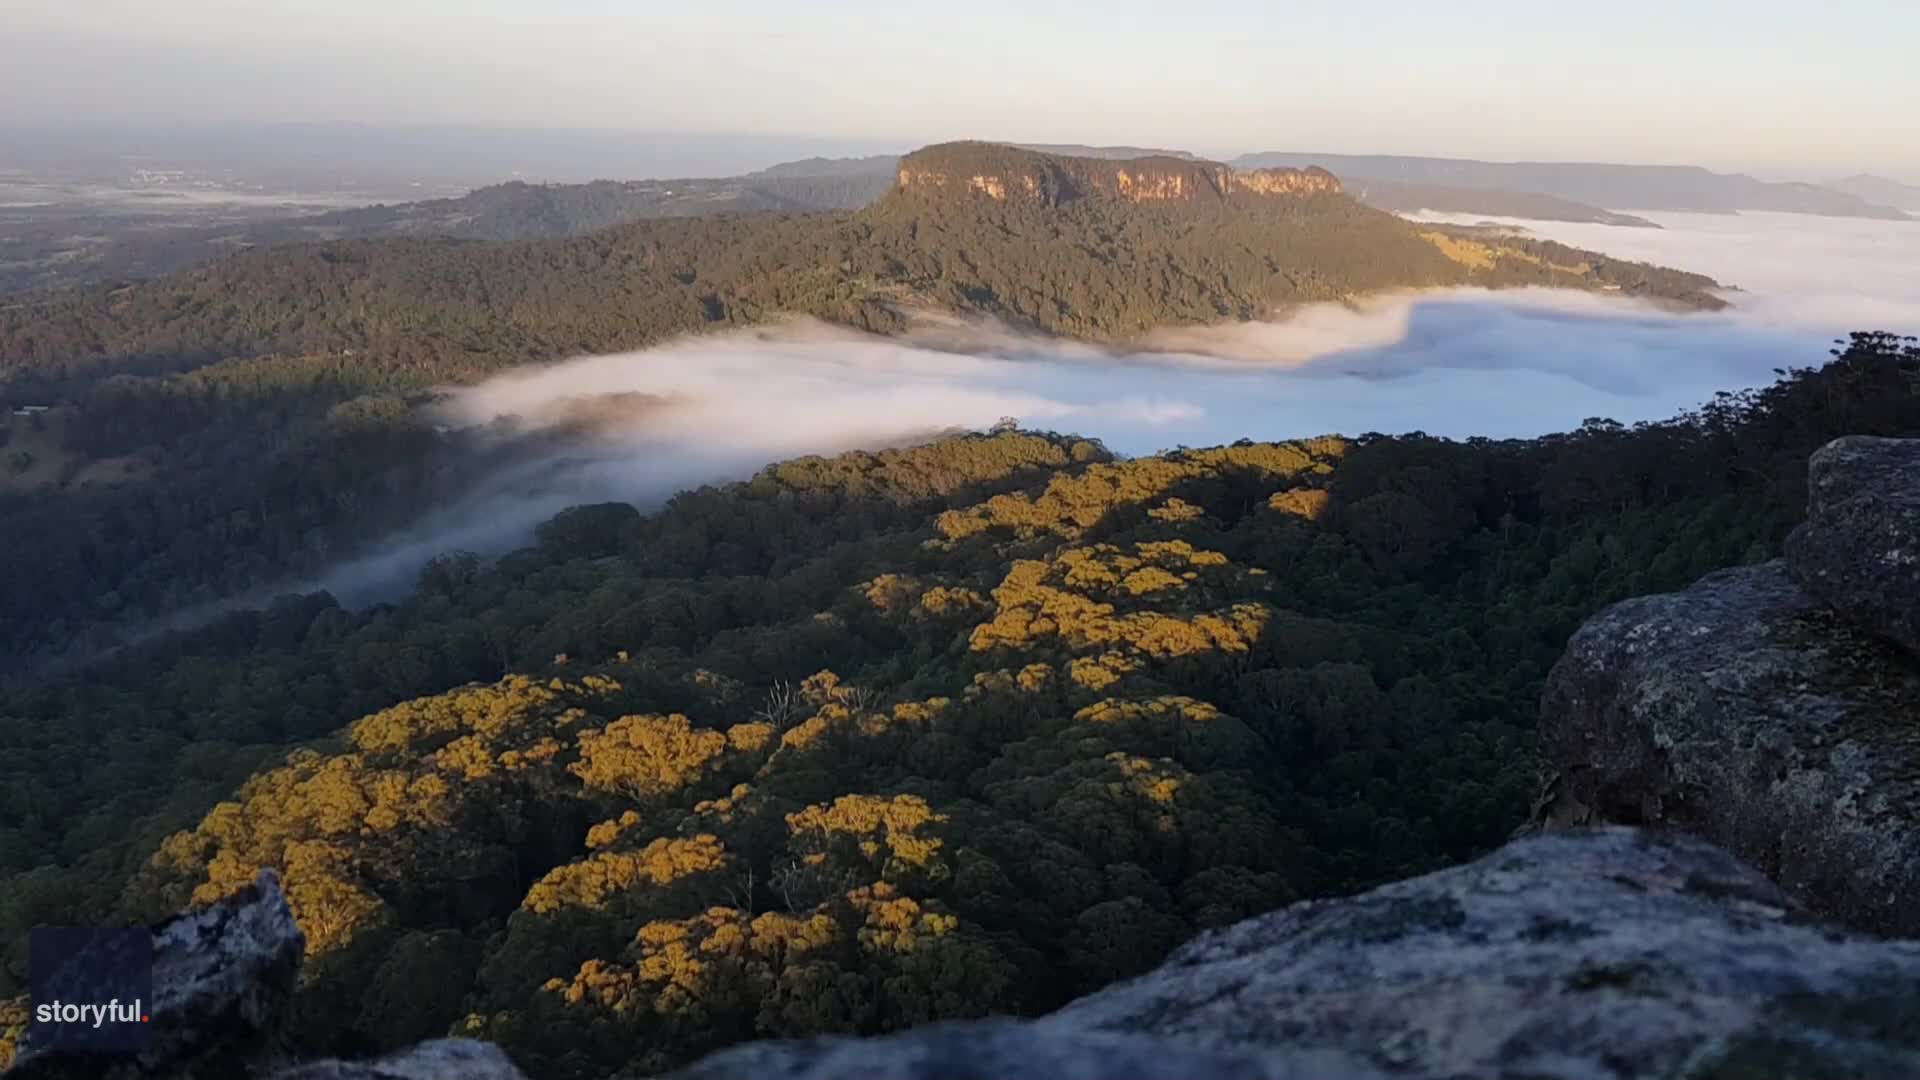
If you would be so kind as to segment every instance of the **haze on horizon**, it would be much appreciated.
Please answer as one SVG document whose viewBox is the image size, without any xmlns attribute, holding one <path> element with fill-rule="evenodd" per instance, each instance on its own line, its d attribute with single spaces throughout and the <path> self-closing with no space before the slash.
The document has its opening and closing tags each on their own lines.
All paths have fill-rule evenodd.
<svg viewBox="0 0 1920 1080">
<path fill-rule="evenodd" d="M 723 0 L 682 7 L 603 0 L 173 0 L 164 11 L 128 0 L 9 0 L 0 10 L 0 128 L 103 130 L 242 128 L 267 124 L 455 125 L 502 131 L 634 132 L 783 139 L 788 152 L 877 152 L 959 137 L 1169 146 L 1220 156 L 1267 149 L 1516 159 L 1669 162 L 1815 181 L 1864 170 L 1920 182 L 1920 143 L 1908 138 L 1920 84 L 1911 44 L 1920 40 L 1920 7 L 1900 0 L 1839 0 L 1822 6 L 1769 0 L 1633 0 L 1598 8 L 1499 0 L 1445 6 L 1398 0 L 1277 5 L 1237 0 L 1176 5 L 1119 0 L 1090 13 L 1081 5 L 979 0 L 965 7 L 859 0 L 809 5 Z"/>
</svg>

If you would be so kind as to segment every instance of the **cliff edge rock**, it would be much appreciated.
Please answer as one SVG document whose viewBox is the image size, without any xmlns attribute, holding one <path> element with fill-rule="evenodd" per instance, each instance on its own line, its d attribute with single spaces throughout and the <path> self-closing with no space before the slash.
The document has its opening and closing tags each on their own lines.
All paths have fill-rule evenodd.
<svg viewBox="0 0 1920 1080">
<path fill-rule="evenodd" d="M 1835 440 L 1812 456 L 1809 466 L 1809 509 L 1807 521 L 1788 537 L 1785 551 L 1793 578 L 1803 589 L 1856 624 L 1920 657 L 1920 440 L 1854 436 Z"/>
<path fill-rule="evenodd" d="M 253 884 L 208 907 L 176 917 L 152 927 L 153 953 L 151 1028 L 148 1048 L 137 1056 L 105 1058 L 37 1050 L 28 1042 L 7 1076 L 8 1080 L 131 1080 L 148 1077 L 242 1077 L 265 1067 L 275 1036 L 291 1002 L 305 942 L 275 876 L 267 871 Z"/>
<path fill-rule="evenodd" d="M 1920 943 L 1883 941 L 1814 922 L 1780 888 L 1725 851 L 1691 836 L 1616 826 L 1531 835 L 1475 862 L 1339 900 L 1310 901 L 1199 936 L 1154 970 L 1039 1019 L 957 1021 L 872 1040 L 846 1038 L 741 1044 L 674 1073 L 674 1080 L 1383 1080 L 1458 1080 L 1462 1078 L 1760 1080 L 1837 1076 L 1867 1080 L 1920 1077 Z M 270 875 L 250 890 L 157 929 L 156 1044 L 139 1059 L 69 1059 L 28 1052 L 10 1077 L 241 1080 L 525 1080 L 499 1048 L 466 1040 L 433 1040 L 372 1061 L 324 1061 L 276 1069 L 271 1051 L 299 968 L 301 937 Z"/>
<path fill-rule="evenodd" d="M 672 1075 L 678 1080 L 1447 1080 L 1524 1076 L 1538 1080 L 1656 1077 L 1695 1080 L 1828 1076 L 1871 1079 L 1920 1076 L 1920 942 L 1888 942 L 1818 924 L 1763 876 L 1717 847 L 1686 835 L 1613 827 L 1529 835 L 1473 863 L 1344 898 L 1302 903 L 1201 936 L 1149 974 L 1086 997 L 1043 1019 L 948 1023 L 875 1039 L 837 1038 L 748 1044 L 719 1052 Z M 464 1039 L 434 1040 L 376 1060 L 275 1067 L 268 1054 L 297 970 L 301 940 L 275 882 L 268 876 L 255 888 L 160 928 L 155 1048 L 137 1060 L 72 1060 L 28 1054 L 10 1076 L 309 1080 L 525 1080 L 498 1048 Z"/>
<path fill-rule="evenodd" d="M 1908 1077 L 1920 1075 L 1920 1043 L 1904 1020 L 1920 1014 L 1920 943 L 1887 943 L 1813 924 L 1767 879 L 1712 845 L 1681 835 L 1612 827 L 1532 836 L 1470 864 L 1387 886 L 1356 897 L 1299 904 L 1198 938 L 1144 977 L 1098 992 L 1038 1021 L 948 1025 L 880 1039 L 830 1039 L 748 1045 L 719 1053 L 678 1073 L 671 1080 L 1231 1080 L 1520 1077 L 1548 1080 L 1653 1077 L 1705 1080 L 1784 1076 Z"/>
<path fill-rule="evenodd" d="M 1760 869 L 1811 910 L 1854 928 L 1896 936 L 1920 936 L 1920 642 L 1920 440 L 1845 438 L 1818 451 L 1811 460 L 1809 518 L 1789 539 L 1784 560 L 1712 574 L 1682 592 L 1627 600 L 1597 615 L 1572 638 L 1543 695 L 1541 736 L 1556 775 L 1541 813 L 1545 825 L 1606 821 L 1687 830 L 1722 845 Z"/>
</svg>

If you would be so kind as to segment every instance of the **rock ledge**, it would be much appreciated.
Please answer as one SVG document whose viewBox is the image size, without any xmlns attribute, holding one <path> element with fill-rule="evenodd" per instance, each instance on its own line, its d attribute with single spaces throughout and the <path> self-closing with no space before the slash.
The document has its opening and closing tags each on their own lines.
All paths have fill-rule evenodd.
<svg viewBox="0 0 1920 1080">
<path fill-rule="evenodd" d="M 1682 592 L 1627 600 L 1597 615 L 1579 631 L 1549 677 L 1542 704 L 1542 745 L 1557 773 L 1541 816 L 1546 825 L 1603 821 L 1680 829 L 1705 837 L 1755 865 L 1813 911 L 1854 928 L 1902 937 L 1920 937 L 1920 664 L 1912 653 L 1920 620 L 1920 440 L 1847 438 L 1825 446 L 1811 459 L 1809 520 L 1789 539 L 1787 559 L 1711 574 Z"/>
</svg>

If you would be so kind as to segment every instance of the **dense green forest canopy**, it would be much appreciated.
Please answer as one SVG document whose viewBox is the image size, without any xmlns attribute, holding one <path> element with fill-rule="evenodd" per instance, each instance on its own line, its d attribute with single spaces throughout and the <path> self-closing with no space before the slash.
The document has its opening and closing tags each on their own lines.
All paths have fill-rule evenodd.
<svg viewBox="0 0 1920 1080">
<path fill-rule="evenodd" d="M 1090 197 L 1056 205 L 993 199 L 958 183 L 936 199 L 906 187 L 857 212 L 783 216 L 729 215 L 641 222 L 580 236 L 518 243 L 484 243 L 443 237 L 294 245 L 243 252 L 206 268 L 148 283 L 52 293 L 0 308 L 0 390 L 65 390 L 105 375 L 189 371 L 219 359 L 351 350 L 391 378 L 454 378 L 539 359 L 631 348 L 716 324 L 750 322 L 778 313 L 806 314 L 875 330 L 899 327 L 899 306 L 917 304 L 997 316 L 1044 331 L 1089 339 L 1126 339 L 1159 327 L 1265 316 L 1294 303 L 1345 299 L 1385 289 L 1468 284 L 1608 288 L 1704 307 L 1717 306 L 1712 279 L 1576 252 L 1559 259 L 1491 237 L 1479 258 L 1463 259 L 1434 237 L 1447 235 L 1330 193 L 1154 203 Z M 1193 170 L 1220 168 L 1171 158 L 1132 162 L 1063 158 L 983 143 L 930 148 L 905 160 L 950 169 L 1020 166 L 1072 177 L 1161 162 Z"/>
<path fill-rule="evenodd" d="M 637 1076 L 744 1037 L 877 1030 L 992 1011 L 1032 1012 L 1149 966 L 1191 933 L 1299 898 L 1347 891 L 1485 851 L 1522 819 L 1534 784 L 1533 723 L 1540 681 L 1577 622 L 1611 599 L 1683 585 L 1708 569 L 1769 558 L 1804 505 L 1806 454 L 1840 433 L 1920 435 L 1920 348 L 1911 339 L 1859 334 L 1828 363 L 1658 425 L 1590 424 L 1559 437 L 1506 442 L 1377 436 L 1187 450 L 1126 461 L 1075 437 L 1005 430 L 900 450 L 786 461 L 743 483 L 691 491 L 651 515 L 620 504 L 574 508 L 543 526 L 536 545 L 489 565 L 456 554 L 435 562 L 404 601 L 356 613 L 321 595 L 289 597 L 0 698 L 0 942 L 41 921 L 137 920 L 236 888 L 262 866 L 279 869 L 309 940 L 299 1050 L 365 1050 L 452 1030 L 496 1038 L 536 1077 Z M 23 957 L 11 951 L 0 973 L 17 990 Z"/>
<path fill-rule="evenodd" d="M 130 627 L 282 582 L 342 558 L 459 492 L 490 461 L 463 438 L 437 433 L 417 405 L 429 387 L 467 381 L 526 363 L 628 349 L 798 313 L 873 332 L 902 332 L 923 308 L 988 316 L 1044 333 L 1093 340 L 1131 339 L 1159 327 L 1258 318 L 1303 302 L 1341 300 L 1393 288 L 1471 284 L 1606 289 L 1698 307 L 1718 306 L 1710 279 L 1534 240 L 1414 225 L 1332 193 L 1141 204 L 1094 196 L 1056 205 L 1001 201 L 962 187 L 935 197 L 899 190 L 858 212 L 786 216 L 726 215 L 640 222 L 579 236 L 501 243 L 432 235 L 261 248 L 155 282 L 52 293 L 0 307 L 0 548 L 10 554 L 0 571 L 0 673 L 96 654 Z M 910 159 L 957 169 L 1045 166 L 1071 178 L 1141 165 L 961 144 Z M 55 421 L 13 419 L 9 407 L 52 403 Z M 586 191 L 561 216 L 591 214 L 599 203 Z M 1161 157 L 1175 169 L 1207 171 L 1218 166 Z"/>
</svg>

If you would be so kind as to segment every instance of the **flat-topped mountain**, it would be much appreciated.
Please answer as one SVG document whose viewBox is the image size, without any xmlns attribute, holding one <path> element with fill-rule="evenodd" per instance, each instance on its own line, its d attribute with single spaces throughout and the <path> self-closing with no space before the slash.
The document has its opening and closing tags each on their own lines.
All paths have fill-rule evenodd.
<svg viewBox="0 0 1920 1080">
<path fill-rule="evenodd" d="M 894 155 L 793 161 L 740 177 L 596 181 L 577 184 L 505 183 L 477 189 L 462 196 L 209 225 L 130 217 L 116 225 L 50 210 L 21 210 L 0 225 L 13 234 L 14 255 L 0 266 L 0 297 L 102 282 L 151 278 L 205 264 L 240 251 L 303 243 L 410 237 L 445 237 L 492 242 L 567 238 L 644 220 L 764 212 L 790 214 L 867 208 L 904 185 L 916 195 L 945 192 L 1060 204 L 1108 195 L 1125 202 L 1226 204 L 1235 196 L 1345 194 L 1361 204 L 1395 212 L 1420 210 L 1641 226 L 1652 222 L 1537 190 L 1385 179 L 1353 163 L 1375 159 L 1297 157 L 1270 169 L 1221 164 L 1181 151 L 1133 147 L 956 142 L 929 147 L 902 158 Z"/>
<path fill-rule="evenodd" d="M 1108 198 L 1130 203 L 1220 201 L 1239 195 L 1288 196 L 1339 194 L 1342 186 L 1332 174 L 1316 167 L 1237 170 L 1216 162 L 1162 155 L 1122 159 L 1051 154 L 1020 147 L 982 142 L 957 142 L 928 147 L 902 158 L 896 175 L 899 191 L 915 193 L 974 193 L 997 201 L 1022 200 L 1051 205 L 1093 198 Z"/>
<path fill-rule="evenodd" d="M 406 395 L 524 364 L 641 348 L 684 335 L 752 326 L 795 314 L 874 333 L 904 333 L 928 313 L 988 318 L 1031 332 L 1096 341 L 1137 341 L 1164 327 L 1278 318 L 1303 304 L 1346 302 L 1382 292 L 1451 287 L 1556 287 L 1644 298 L 1689 308 L 1722 307 L 1713 279 L 1520 236 L 1413 223 L 1354 200 L 1312 170 L 1252 174 L 1168 158 L 1100 162 L 976 144 L 935 148 L 910 159 L 912 179 L 860 211 L 664 218 L 579 235 L 503 243 L 422 235 L 298 244 L 246 251 L 197 269 L 130 286 L 71 289 L 0 306 L 0 405 L 56 405 L 57 424 L 20 420 L 7 453 L 28 466 L 8 478 L 23 499 L 0 514 L 0 588 L 18 601 L 0 628 L 0 671 L 44 657 L 48 648 L 111 643 L 116 625 L 171 612 L 202 583 L 210 600 L 309 571 L 375 526 L 402 526 L 418 504 L 407 485 L 441 483 L 430 468 L 381 488 L 396 495 L 380 505 L 316 495 L 331 483 L 359 490 L 334 436 L 366 426 L 414 437 Z M 246 569 L 196 554 L 219 547 L 181 541 L 258 510 L 265 493 L 295 487 L 309 495 L 269 557 Z M 70 532 L 69 478 L 135 479 L 101 498 L 128 502 L 111 549 L 76 551 L 43 540 Z M 157 464 L 199 461 L 182 479 L 146 480 Z"/>
<path fill-rule="evenodd" d="M 673 336 L 803 314 L 869 331 L 900 332 L 913 309 L 983 315 L 1042 332 L 1091 340 L 1128 340 L 1162 327 L 1266 318 L 1302 303 L 1345 301 L 1383 291 L 1454 286 L 1538 286 L 1602 291 L 1709 309 L 1724 306 L 1709 278 L 1512 235 L 1410 222 L 1344 195 L 1337 179 L 1317 168 L 1244 170 L 1168 157 L 1116 160 L 1059 156 L 983 142 L 928 147 L 903 159 L 894 189 L 861 211 L 653 219 L 574 236 L 501 243 L 417 235 L 248 250 L 202 268 L 128 287 L 73 289 L 0 309 L 0 379 L 26 400 L 70 398 L 100 375 L 181 372 L 223 360 L 270 354 L 364 356 L 381 371 L 368 382 L 388 388 L 470 378 L 515 364 L 642 347 Z"/>
</svg>

